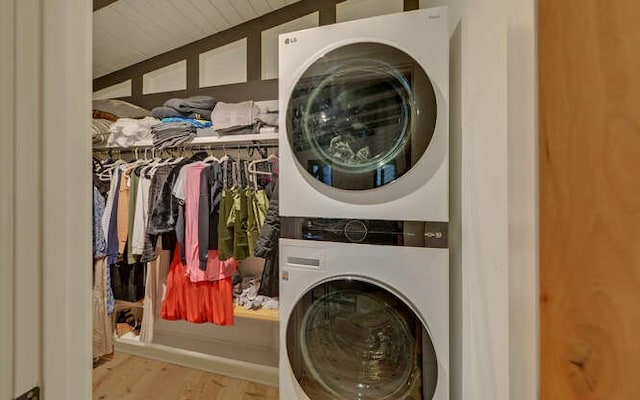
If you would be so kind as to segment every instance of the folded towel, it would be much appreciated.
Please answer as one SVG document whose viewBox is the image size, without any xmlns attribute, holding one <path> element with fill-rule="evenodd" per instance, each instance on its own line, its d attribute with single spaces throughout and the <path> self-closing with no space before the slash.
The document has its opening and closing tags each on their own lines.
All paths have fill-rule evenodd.
<svg viewBox="0 0 640 400">
<path fill-rule="evenodd" d="M 197 128 L 204 128 L 211 127 L 212 125 L 211 121 L 195 119 L 182 117 L 169 117 L 165 118 L 162 118 L 162 122 L 164 123 L 179 122 L 184 122 L 189 123 Z"/>
<path fill-rule="evenodd" d="M 153 139 L 153 145 L 157 148 L 165 148 L 178 146 L 192 141 L 196 134 L 196 127 L 187 122 L 171 122 L 169 123 L 162 123 L 154 126 L 151 131 Z"/>
<path fill-rule="evenodd" d="M 259 119 L 267 125 L 270 126 L 278 126 L 279 122 L 279 113 L 277 112 L 270 112 L 266 113 L 261 113 L 259 117 Z"/>
<path fill-rule="evenodd" d="M 92 121 L 92 143 L 95 145 L 106 143 L 108 137 L 110 133 L 110 129 L 113 124 L 110 120 L 104 119 L 98 119 L 94 118 Z"/>
<path fill-rule="evenodd" d="M 170 117 L 183 117 L 195 119 L 202 119 L 211 120 L 211 113 L 217 102 L 213 97 L 207 96 L 193 96 L 185 99 L 175 98 L 167 100 L 162 107 L 157 107 L 152 110 L 152 112 L 155 117 L 160 119 Z"/>
<path fill-rule="evenodd" d="M 260 114 L 260 108 L 252 101 L 244 101 L 246 102 L 234 103 L 230 103 L 218 102 L 212 112 L 211 119 L 214 125 L 214 129 L 219 132 L 234 130 L 245 127 L 254 125 L 258 121 Z"/>
<path fill-rule="evenodd" d="M 183 99 L 177 98 L 167 100 L 164 104 L 167 107 L 171 107 L 181 112 L 185 113 L 194 112 L 194 110 L 207 110 L 210 112 L 215 106 L 217 102 L 213 97 L 207 96 L 193 96 L 188 98 Z"/>
<path fill-rule="evenodd" d="M 113 124 L 110 129 L 111 135 L 108 140 L 108 146 L 114 146 L 127 147 L 133 145 L 142 140 L 151 139 L 151 128 L 161 122 L 156 119 L 151 117 L 146 117 L 142 119 L 121 118 L 114 123 Z"/>
<path fill-rule="evenodd" d="M 162 107 L 157 107 L 152 109 L 152 113 L 155 118 L 160 119 L 168 118 L 173 117 L 182 117 L 186 116 L 184 115 L 175 109 L 170 107 L 160 106 Z"/>
<path fill-rule="evenodd" d="M 259 134 L 260 130 L 263 125 L 262 121 L 255 124 L 243 127 L 231 129 L 223 130 L 217 130 L 216 133 L 221 136 L 238 135 Z"/>
</svg>

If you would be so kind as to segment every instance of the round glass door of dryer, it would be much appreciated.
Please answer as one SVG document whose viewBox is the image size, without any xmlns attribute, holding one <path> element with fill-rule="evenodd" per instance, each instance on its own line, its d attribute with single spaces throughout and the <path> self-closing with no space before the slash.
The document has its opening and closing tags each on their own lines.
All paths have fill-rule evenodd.
<svg viewBox="0 0 640 400">
<path fill-rule="evenodd" d="M 356 43 L 343 46 L 326 53 L 309 66 L 296 83 L 287 106 L 286 123 L 287 135 L 292 151 L 300 166 L 311 179 L 316 179 L 329 186 L 346 190 L 369 190 L 392 183 L 412 169 L 428 148 L 435 129 L 437 110 L 435 91 L 427 74 L 417 61 L 401 50 L 382 43 Z"/>
<path fill-rule="evenodd" d="M 352 279 L 341 279 L 322 283 L 306 293 L 294 308 L 287 327 L 287 352 L 292 370 L 301 388 L 308 397 L 315 400 L 354 399 L 388 400 L 407 399 L 432 399 L 435 392 L 437 377 L 437 362 L 433 345 L 427 331 L 418 317 L 405 302 L 389 291 L 373 283 Z"/>
</svg>

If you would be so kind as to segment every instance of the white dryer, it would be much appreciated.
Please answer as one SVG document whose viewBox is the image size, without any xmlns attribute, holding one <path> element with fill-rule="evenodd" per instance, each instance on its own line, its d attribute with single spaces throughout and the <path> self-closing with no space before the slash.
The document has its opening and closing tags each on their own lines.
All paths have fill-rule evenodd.
<svg viewBox="0 0 640 400">
<path fill-rule="evenodd" d="M 380 220 L 448 222 L 448 141 L 449 39 L 446 7 L 442 7 L 370 18 L 279 35 L 279 79 L 281 150 L 280 215 L 290 217 L 352 218 Z"/>
<path fill-rule="evenodd" d="M 449 400 L 449 289 L 448 250 L 444 249 L 381 246 L 281 239 L 280 324 L 280 398 L 284 400 Z"/>
</svg>

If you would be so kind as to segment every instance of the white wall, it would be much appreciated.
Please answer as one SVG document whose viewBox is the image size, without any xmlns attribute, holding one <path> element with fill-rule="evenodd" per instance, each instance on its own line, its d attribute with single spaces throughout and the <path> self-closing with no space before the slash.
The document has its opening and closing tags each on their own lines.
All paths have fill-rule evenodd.
<svg viewBox="0 0 640 400">
<path fill-rule="evenodd" d="M 183 60 L 176 63 L 158 69 L 143 75 L 143 94 L 157 93 L 170 91 L 183 90 L 187 88 L 187 67 L 186 60 Z"/>
<path fill-rule="evenodd" d="M 127 97 L 131 96 L 132 92 L 132 80 L 130 79 L 125 81 L 94 92 L 93 93 L 93 100 L 105 99 L 109 99 L 123 97 Z"/>
<path fill-rule="evenodd" d="M 452 65 L 451 99 L 452 169 L 452 220 L 462 224 L 451 229 L 460 233 L 458 247 L 452 261 L 452 398 L 470 400 L 536 399 L 536 361 L 537 357 L 536 290 L 535 160 L 534 65 L 534 0 L 421 0 L 421 7 L 448 5 L 450 9 Z"/>
<path fill-rule="evenodd" d="M 239 40 L 203 53 L 199 55 L 199 86 L 204 87 L 245 82 L 247 79 L 247 39 L 245 38 Z"/>
<path fill-rule="evenodd" d="M 509 19 L 507 31 L 508 79 L 508 104 L 509 238 L 510 289 L 510 399 L 534 400 L 539 398 L 538 359 L 539 355 L 538 338 L 539 327 L 538 320 L 539 255 L 538 248 L 538 201 L 537 88 L 536 0 L 520 0 L 509 2 Z"/>
<path fill-rule="evenodd" d="M 274 27 L 264 31 L 261 34 L 261 56 L 262 68 L 261 75 L 262 79 L 278 79 L 278 38 L 279 34 L 305 29 L 319 26 L 319 12 L 315 12 L 310 14 Z"/>
<path fill-rule="evenodd" d="M 381 15 L 402 12 L 404 8 L 404 0 L 348 0 L 336 5 L 336 22 L 342 22 Z"/>
</svg>

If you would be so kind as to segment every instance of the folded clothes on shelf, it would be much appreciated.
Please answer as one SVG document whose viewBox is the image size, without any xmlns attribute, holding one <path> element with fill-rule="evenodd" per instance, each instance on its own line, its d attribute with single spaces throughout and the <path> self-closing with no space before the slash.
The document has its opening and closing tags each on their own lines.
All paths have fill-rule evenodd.
<svg viewBox="0 0 640 400">
<path fill-rule="evenodd" d="M 183 117 L 168 117 L 162 119 L 161 122 L 163 123 L 180 122 L 184 122 L 192 124 L 195 128 L 203 128 L 212 127 L 212 122 L 207 120 L 195 119 Z"/>
<path fill-rule="evenodd" d="M 255 124 L 238 128 L 225 130 L 219 131 L 221 130 L 216 130 L 216 132 L 219 136 L 240 135 L 259 134 L 262 126 L 263 126 L 262 122 L 256 122 Z"/>
<path fill-rule="evenodd" d="M 252 101 L 244 101 L 246 102 L 234 103 L 230 103 L 218 102 L 213 110 L 211 117 L 214 127 L 217 132 L 224 133 L 230 131 L 235 131 L 246 127 L 250 127 L 257 123 L 261 112 L 259 107 Z"/>
<path fill-rule="evenodd" d="M 111 147 L 126 147 L 135 145 L 141 141 L 152 139 L 151 131 L 152 127 L 160 123 L 157 119 L 150 117 L 146 117 L 142 119 L 121 118 L 111 125 L 110 130 L 111 134 L 108 139 L 107 145 Z"/>
<path fill-rule="evenodd" d="M 276 112 L 271 112 L 261 113 L 259 117 L 260 121 L 264 123 L 265 125 L 270 126 L 277 127 L 279 124 L 279 114 L 276 110 Z"/>
<path fill-rule="evenodd" d="M 159 148 L 165 148 L 178 146 L 187 143 L 191 142 L 196 135 L 197 128 L 189 122 L 171 122 L 169 123 L 163 123 L 157 124 L 151 129 L 151 133 L 154 147 Z"/>
<path fill-rule="evenodd" d="M 185 99 L 175 98 L 167 100 L 161 107 L 157 107 L 152 110 L 153 115 L 157 118 L 160 119 L 171 117 L 183 117 L 195 119 L 202 119 L 211 120 L 211 113 L 217 102 L 213 97 L 207 96 L 193 96 Z"/>
<path fill-rule="evenodd" d="M 110 129 L 113 124 L 113 122 L 107 119 L 97 118 L 92 119 L 92 144 L 97 145 L 106 144 L 108 136 L 110 136 Z"/>
<path fill-rule="evenodd" d="M 138 119 L 152 116 L 152 114 L 149 110 L 122 100 L 112 99 L 107 99 L 103 100 L 93 100 L 93 117 L 96 118 L 108 119 L 115 122 L 119 118 L 127 118 Z"/>
</svg>

